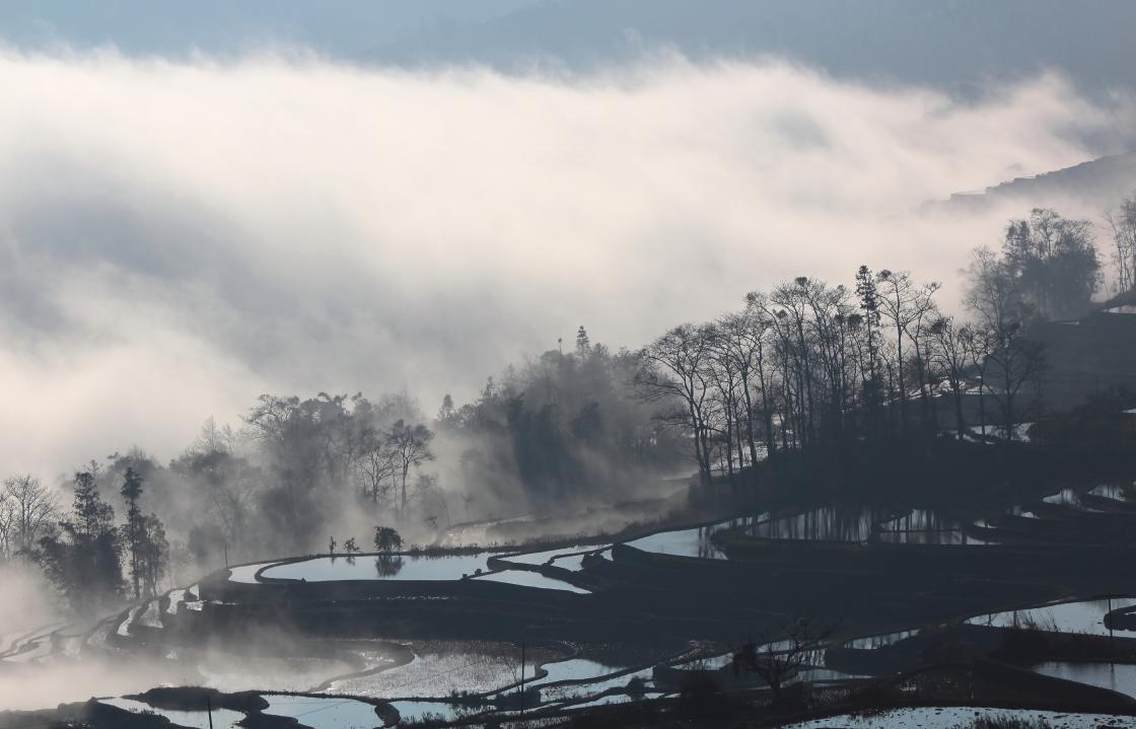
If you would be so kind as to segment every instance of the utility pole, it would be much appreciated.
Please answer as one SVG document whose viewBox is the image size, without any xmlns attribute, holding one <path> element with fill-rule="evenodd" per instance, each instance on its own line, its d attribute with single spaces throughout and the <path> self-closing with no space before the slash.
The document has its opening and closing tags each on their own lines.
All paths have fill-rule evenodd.
<svg viewBox="0 0 1136 729">
<path fill-rule="evenodd" d="M 521 670 L 520 693 L 520 714 L 523 718 L 525 703 L 525 674 L 526 652 L 526 646 L 524 641 L 522 639 L 521 646 Z"/>
<path fill-rule="evenodd" d="M 209 729 L 213 729 L 212 712 L 211 701 L 211 697 L 208 693 L 206 696 Z"/>
</svg>

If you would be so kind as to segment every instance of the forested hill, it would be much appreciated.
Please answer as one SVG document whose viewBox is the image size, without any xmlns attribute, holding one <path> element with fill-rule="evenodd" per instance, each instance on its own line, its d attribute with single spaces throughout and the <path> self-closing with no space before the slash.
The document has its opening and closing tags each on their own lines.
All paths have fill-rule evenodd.
<svg viewBox="0 0 1136 729">
<path fill-rule="evenodd" d="M 928 209 L 946 211 L 979 211 L 1003 203 L 1011 203 L 1019 207 L 1060 207 L 1071 200 L 1102 211 L 1113 208 L 1123 199 L 1136 190 L 1136 151 L 1091 160 L 1066 168 L 1028 177 L 1021 177 L 986 188 L 982 191 L 956 193 L 947 201 L 928 203 Z"/>
</svg>

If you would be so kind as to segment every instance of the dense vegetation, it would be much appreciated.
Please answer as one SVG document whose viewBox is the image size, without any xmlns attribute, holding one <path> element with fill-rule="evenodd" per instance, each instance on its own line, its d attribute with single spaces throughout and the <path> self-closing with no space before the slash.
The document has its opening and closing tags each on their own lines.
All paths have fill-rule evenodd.
<svg viewBox="0 0 1136 729">
<path fill-rule="evenodd" d="M 0 558 L 37 563 L 73 606 L 91 609 L 122 598 L 156 594 L 166 577 L 251 559 L 370 542 L 393 524 L 411 542 L 428 543 L 453 524 L 614 500 L 650 490 L 653 482 L 696 466 L 702 483 L 749 473 L 753 464 L 851 446 L 881 453 L 897 440 L 934 440 L 948 430 L 955 439 L 1016 438 L 1019 424 L 1035 416 L 1044 379 L 1045 353 L 1028 335 L 1035 322 L 1084 315 L 1102 278 L 1091 225 L 1039 209 L 1007 226 L 1001 251 L 978 248 L 966 273 L 966 320 L 943 313 L 935 302 L 940 283 L 919 280 L 907 272 L 861 266 L 845 286 L 803 276 L 745 296 L 742 308 L 705 324 L 680 324 L 639 350 L 609 351 L 580 327 L 573 346 L 549 351 L 488 380 L 477 399 L 459 406 L 448 395 L 432 418 L 408 395 L 319 394 L 310 398 L 262 394 L 236 429 L 208 421 L 196 441 L 166 465 L 137 450 L 79 468 L 69 484 L 71 508 L 31 474 L 9 478 L 0 497 Z M 1129 200 L 1112 219 L 1117 280 L 1130 284 L 1136 257 L 1136 204 Z"/>
</svg>

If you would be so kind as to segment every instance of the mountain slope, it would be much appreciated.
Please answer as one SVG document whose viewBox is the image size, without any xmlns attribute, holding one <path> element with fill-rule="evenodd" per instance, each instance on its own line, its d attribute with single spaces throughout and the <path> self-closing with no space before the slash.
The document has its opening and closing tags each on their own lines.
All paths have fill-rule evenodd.
<svg viewBox="0 0 1136 729">
<path fill-rule="evenodd" d="M 989 187 L 980 192 L 955 193 L 948 201 L 930 203 L 927 207 L 932 210 L 949 212 L 956 211 L 978 212 L 1005 203 L 1016 204 L 1024 210 L 1033 207 L 1058 207 L 1067 202 L 1081 203 L 1093 209 L 1104 210 L 1113 208 L 1125 197 L 1136 193 L 1136 151 L 1091 160 L 1066 168 L 1030 177 L 1022 177 Z"/>
</svg>

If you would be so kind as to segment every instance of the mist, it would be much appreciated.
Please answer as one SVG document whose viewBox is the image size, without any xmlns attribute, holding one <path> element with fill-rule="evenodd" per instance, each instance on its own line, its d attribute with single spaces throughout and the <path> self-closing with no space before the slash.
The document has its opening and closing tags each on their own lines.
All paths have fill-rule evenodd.
<svg viewBox="0 0 1136 729">
<path fill-rule="evenodd" d="M 958 298 L 951 286 L 971 247 L 996 241 L 1015 208 L 947 218 L 918 212 L 922 203 L 1015 177 L 1060 168 L 1122 147 L 1134 116 L 1132 99 L 1117 95 L 1105 106 L 1088 102 L 1061 76 L 1050 73 L 1016 85 L 993 85 L 964 102 L 925 88 L 858 85 L 772 59 L 697 62 L 672 55 L 580 76 L 534 70 L 515 76 L 471 66 L 416 72 L 358 67 L 309 55 L 252 55 L 238 61 L 137 59 L 108 51 L 0 55 L 7 110 L 0 125 L 0 292 L 1 372 L 15 401 L 0 415 L 0 429 L 25 436 L 0 445 L 3 469 L 55 476 L 92 457 L 134 443 L 162 459 L 176 455 L 210 414 L 231 423 L 261 391 L 412 391 L 428 413 L 447 391 L 464 400 L 507 363 L 570 339 L 580 323 L 610 346 L 638 346 L 676 321 L 710 317 L 735 306 L 746 291 L 800 274 L 847 281 L 861 262 L 945 281 L 944 306 Z"/>
</svg>

